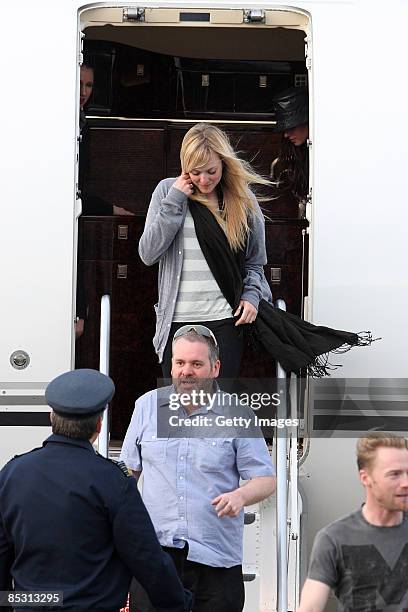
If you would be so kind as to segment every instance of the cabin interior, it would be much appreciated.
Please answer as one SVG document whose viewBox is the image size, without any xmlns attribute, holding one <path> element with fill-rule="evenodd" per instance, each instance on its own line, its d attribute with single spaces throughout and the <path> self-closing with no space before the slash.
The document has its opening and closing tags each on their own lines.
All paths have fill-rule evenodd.
<svg viewBox="0 0 408 612">
<path fill-rule="evenodd" d="M 123 440 L 137 397 L 156 385 L 162 373 L 152 345 L 155 325 L 154 305 L 157 300 L 157 266 L 146 267 L 138 256 L 138 241 L 143 229 L 152 191 L 160 180 L 180 173 L 179 149 L 184 133 L 198 121 L 214 122 L 227 132 L 235 148 L 261 174 L 268 178 L 272 161 L 277 157 L 282 136 L 275 131 L 271 100 L 273 95 L 290 86 L 308 86 L 308 71 L 305 60 L 305 32 L 307 17 L 288 11 L 267 11 L 265 23 L 242 23 L 242 11 L 170 11 L 173 21 L 167 24 L 164 18 L 127 21 L 122 8 L 108 13 L 94 9 L 82 15 L 83 46 L 94 67 L 95 79 L 93 94 L 86 108 L 87 132 L 80 153 L 86 160 L 83 177 L 83 190 L 133 212 L 135 216 L 80 216 L 78 232 L 78 264 L 84 274 L 88 312 L 83 335 L 76 341 L 76 367 L 99 367 L 100 299 L 104 293 L 110 294 L 112 312 L 111 329 L 110 372 L 117 389 L 111 405 L 111 439 Z M 261 204 L 266 220 L 266 242 L 268 261 L 265 272 L 275 299 L 284 298 L 289 312 L 301 314 L 308 283 L 308 223 L 297 200 L 290 196 L 271 199 L 272 189 L 266 188 L 261 195 L 266 198 Z M 275 363 L 259 355 L 248 341 L 242 365 L 242 377 L 275 377 Z M 219 23 L 221 12 L 224 20 L 237 23 Z M 241 21 L 233 15 L 241 13 Z"/>
</svg>

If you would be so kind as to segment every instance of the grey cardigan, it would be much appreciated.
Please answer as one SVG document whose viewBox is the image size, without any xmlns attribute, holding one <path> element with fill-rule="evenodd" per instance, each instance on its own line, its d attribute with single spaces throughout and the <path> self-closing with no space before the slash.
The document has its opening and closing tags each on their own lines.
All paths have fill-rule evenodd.
<svg viewBox="0 0 408 612">
<path fill-rule="evenodd" d="M 169 178 L 161 181 L 153 192 L 146 219 L 144 230 L 139 242 L 139 253 L 143 262 L 149 266 L 159 262 L 158 289 L 158 303 L 154 306 L 156 313 L 156 332 L 152 343 L 161 362 L 170 331 L 179 287 L 183 261 L 183 250 L 182 229 L 186 215 L 188 198 L 182 191 L 172 186 L 176 178 Z M 264 274 L 263 267 L 266 263 L 265 235 L 264 218 L 254 195 L 257 211 L 251 218 L 251 231 L 247 243 L 242 299 L 248 301 L 257 308 L 262 297 L 272 302 L 272 296 Z"/>
</svg>

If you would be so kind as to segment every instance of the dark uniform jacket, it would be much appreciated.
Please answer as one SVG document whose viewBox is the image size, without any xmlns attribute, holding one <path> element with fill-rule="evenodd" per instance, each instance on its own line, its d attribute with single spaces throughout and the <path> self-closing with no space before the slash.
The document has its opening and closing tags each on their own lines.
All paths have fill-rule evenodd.
<svg viewBox="0 0 408 612">
<path fill-rule="evenodd" d="M 63 610 L 117 610 L 124 604 L 132 575 L 143 585 L 158 612 L 183 612 L 189 609 L 185 604 L 186 595 L 169 556 L 162 552 L 149 516 L 138 492 L 135 479 L 126 475 L 115 463 L 98 455 L 88 441 L 75 440 L 59 435 L 51 435 L 40 448 L 12 459 L 0 472 L 0 590 L 10 590 L 13 579 L 15 590 L 30 591 L 63 591 Z"/>
</svg>

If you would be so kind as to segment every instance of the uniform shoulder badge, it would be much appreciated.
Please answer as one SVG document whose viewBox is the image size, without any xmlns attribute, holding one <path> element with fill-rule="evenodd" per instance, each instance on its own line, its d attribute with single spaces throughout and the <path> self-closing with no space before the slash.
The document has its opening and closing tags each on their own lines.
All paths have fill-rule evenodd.
<svg viewBox="0 0 408 612">
<path fill-rule="evenodd" d="M 124 462 L 120 460 L 112 460 L 119 468 L 125 475 L 127 477 L 132 477 L 132 473 L 131 472 Z"/>
<path fill-rule="evenodd" d="M 132 473 L 131 471 L 122 460 L 118 460 L 110 458 L 105 457 L 96 451 L 95 450 L 96 455 L 113 464 L 127 477 L 132 477 Z"/>
</svg>

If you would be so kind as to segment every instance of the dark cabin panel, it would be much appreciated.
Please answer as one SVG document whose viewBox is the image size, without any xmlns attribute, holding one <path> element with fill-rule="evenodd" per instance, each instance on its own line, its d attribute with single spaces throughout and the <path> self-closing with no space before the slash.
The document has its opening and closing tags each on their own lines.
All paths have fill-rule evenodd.
<svg viewBox="0 0 408 612">
<path fill-rule="evenodd" d="M 79 247 L 83 269 L 88 313 L 83 336 L 76 341 L 76 367 L 84 367 L 99 368 L 100 301 L 103 295 L 108 293 L 111 297 L 111 331 L 110 374 L 116 384 L 116 392 L 111 404 L 111 429 L 113 438 L 123 438 L 133 410 L 135 399 L 148 390 L 156 386 L 161 373 L 152 343 L 155 326 L 153 305 L 157 300 L 157 266 L 148 267 L 143 264 L 137 253 L 138 242 L 144 227 L 144 217 L 84 217 L 80 219 L 81 241 Z M 127 239 L 123 239 L 124 227 L 127 227 Z M 91 252 L 95 245 L 95 253 Z"/>
<path fill-rule="evenodd" d="M 88 136 L 89 168 L 85 179 L 87 186 L 87 193 L 101 197 L 107 201 L 135 212 L 145 212 L 148 206 L 153 189 L 165 173 L 165 133 L 163 129 L 141 128 L 122 126 L 118 123 L 115 128 L 107 127 L 95 127 L 91 123 Z"/>
</svg>

